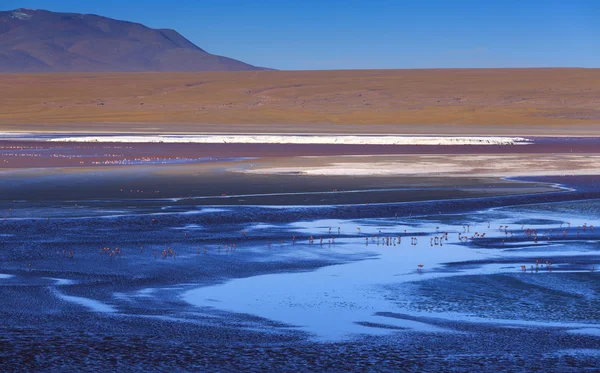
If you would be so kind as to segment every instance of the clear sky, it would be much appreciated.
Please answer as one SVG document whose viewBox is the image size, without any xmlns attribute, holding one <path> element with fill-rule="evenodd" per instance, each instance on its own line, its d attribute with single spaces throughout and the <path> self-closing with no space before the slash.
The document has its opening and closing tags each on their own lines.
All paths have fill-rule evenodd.
<svg viewBox="0 0 600 373">
<path fill-rule="evenodd" d="M 252 64 L 280 69 L 418 68 L 451 67 L 528 67 L 561 66 L 600 67 L 600 0 L 471 0 L 263 0 L 0 0 L 0 10 L 28 8 L 96 14 L 141 23 L 154 28 L 172 28 L 208 52 L 239 59 Z"/>
</svg>

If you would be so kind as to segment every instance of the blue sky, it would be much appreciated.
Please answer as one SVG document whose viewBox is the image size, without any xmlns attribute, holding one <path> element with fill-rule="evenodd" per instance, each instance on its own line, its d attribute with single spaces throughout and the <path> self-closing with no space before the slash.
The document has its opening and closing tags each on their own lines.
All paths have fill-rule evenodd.
<svg viewBox="0 0 600 373">
<path fill-rule="evenodd" d="M 403 0 L 321 0 L 170 0 L 1 0 L 0 9 L 30 8 L 95 14 L 142 23 L 152 28 L 172 28 L 208 52 L 238 59 L 255 65 L 294 70 L 313 69 L 385 68 L 505 67 L 577 66 L 582 67 L 600 67 L 600 0 L 483 0 L 477 1 Z"/>
</svg>

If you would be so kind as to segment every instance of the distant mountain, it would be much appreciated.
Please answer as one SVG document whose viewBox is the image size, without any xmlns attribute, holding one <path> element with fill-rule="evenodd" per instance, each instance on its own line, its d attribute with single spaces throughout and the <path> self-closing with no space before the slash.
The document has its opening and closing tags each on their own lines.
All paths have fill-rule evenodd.
<svg viewBox="0 0 600 373">
<path fill-rule="evenodd" d="M 213 55 L 201 49 L 174 30 L 168 29 L 151 29 L 141 24 L 117 20 L 95 15 L 68 13 L 58 13 L 42 10 L 19 9 L 11 11 L 0 11 L 0 72 L 94 72 L 109 71 L 113 72 L 158 71 L 219 71 L 262 70 L 262 69 L 231 58 Z"/>
</svg>

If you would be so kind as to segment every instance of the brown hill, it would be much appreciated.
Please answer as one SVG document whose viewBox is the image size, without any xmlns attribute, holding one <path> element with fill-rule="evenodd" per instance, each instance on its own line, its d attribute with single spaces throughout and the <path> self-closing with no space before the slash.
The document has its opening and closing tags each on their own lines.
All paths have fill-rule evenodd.
<svg viewBox="0 0 600 373">
<path fill-rule="evenodd" d="M 290 71 L 267 71 L 176 73 L 22 74 L 0 74 L 0 130 L 94 131 L 189 132 L 315 132 L 513 134 L 549 134 L 559 128 L 566 134 L 582 133 L 600 135 L 600 69 L 443 69 L 437 70 Z"/>
<path fill-rule="evenodd" d="M 20 9 L 0 12 L 0 72 L 98 72 L 102 71 L 123 72 L 150 71 L 214 71 L 259 70 L 260 68 L 229 58 L 213 55 L 201 49 L 175 31 L 167 29 L 152 29 L 140 24 L 112 19 L 95 15 L 67 13 L 58 13 L 42 10 Z"/>
</svg>

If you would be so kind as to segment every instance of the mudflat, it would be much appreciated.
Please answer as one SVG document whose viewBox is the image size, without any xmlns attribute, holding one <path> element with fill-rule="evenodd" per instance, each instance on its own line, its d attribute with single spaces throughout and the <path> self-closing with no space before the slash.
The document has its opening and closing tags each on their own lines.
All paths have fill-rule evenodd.
<svg viewBox="0 0 600 373">
<path fill-rule="evenodd" d="M 587 137 L 583 138 L 530 138 L 526 145 L 344 145 L 306 144 L 241 144 L 72 142 L 55 142 L 39 140 L 0 140 L 0 191 L 3 200 L 55 200 L 68 196 L 72 199 L 100 198 L 105 199 L 178 199 L 179 203 L 209 205 L 313 205 L 381 203 L 540 193 L 555 190 L 549 185 L 501 179 L 505 177 L 559 175 L 598 175 L 600 138 Z"/>
</svg>

